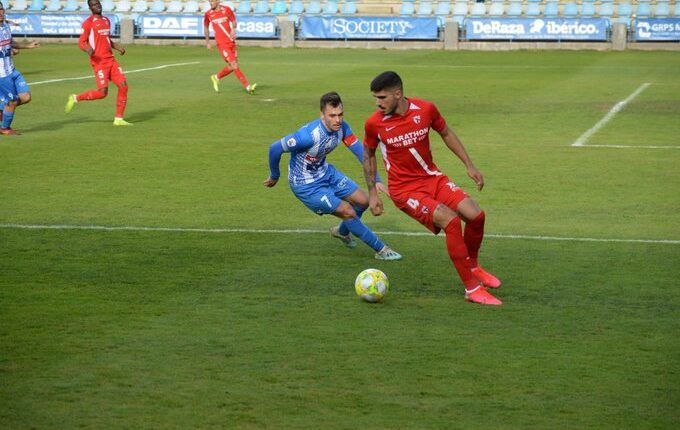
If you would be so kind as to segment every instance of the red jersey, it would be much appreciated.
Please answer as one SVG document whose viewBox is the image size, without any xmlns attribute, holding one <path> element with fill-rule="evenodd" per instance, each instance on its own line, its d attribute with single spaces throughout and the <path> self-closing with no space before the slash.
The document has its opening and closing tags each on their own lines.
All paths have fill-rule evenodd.
<svg viewBox="0 0 680 430">
<path fill-rule="evenodd" d="M 230 7 L 223 5 L 219 5 L 215 10 L 209 9 L 204 16 L 204 26 L 208 26 L 211 22 L 213 29 L 216 45 L 232 45 L 235 43 L 231 36 L 231 30 L 236 28 L 236 19 L 234 13 Z"/>
<path fill-rule="evenodd" d="M 447 124 L 433 103 L 418 98 L 408 98 L 408 108 L 404 115 L 393 114 L 385 115 L 378 110 L 365 122 L 365 129 L 364 146 L 374 149 L 379 145 L 388 174 L 389 189 L 405 186 L 416 179 L 442 175 L 438 168 L 433 162 L 429 139 L 429 132 L 431 128 L 440 133 L 446 129 Z"/>
<path fill-rule="evenodd" d="M 114 58 L 111 47 L 110 32 L 110 22 L 108 18 L 101 16 L 92 15 L 83 22 L 82 27 L 83 31 L 79 38 L 78 44 L 81 49 L 85 49 L 89 46 L 95 51 L 90 58 L 91 65 L 94 67 L 111 59 Z"/>
</svg>

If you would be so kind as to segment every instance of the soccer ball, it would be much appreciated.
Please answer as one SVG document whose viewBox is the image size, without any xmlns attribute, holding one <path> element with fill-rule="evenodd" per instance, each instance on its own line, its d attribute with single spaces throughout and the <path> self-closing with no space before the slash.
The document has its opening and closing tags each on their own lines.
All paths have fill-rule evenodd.
<svg viewBox="0 0 680 430">
<path fill-rule="evenodd" d="M 381 270 L 369 268 L 363 271 L 358 275 L 355 281 L 355 290 L 358 296 L 367 301 L 372 303 L 381 301 L 388 292 L 389 290 L 389 282 L 387 276 Z"/>
</svg>

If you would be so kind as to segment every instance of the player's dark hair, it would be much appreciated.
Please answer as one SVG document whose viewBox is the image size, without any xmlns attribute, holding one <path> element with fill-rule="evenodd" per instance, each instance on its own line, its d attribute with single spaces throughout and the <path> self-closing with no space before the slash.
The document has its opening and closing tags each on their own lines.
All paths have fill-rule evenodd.
<svg viewBox="0 0 680 430">
<path fill-rule="evenodd" d="M 371 83 L 370 88 L 371 92 L 377 92 L 385 90 L 390 90 L 399 89 L 403 90 L 403 85 L 402 81 L 400 77 L 396 72 L 390 71 L 386 71 L 375 77 Z"/>
<path fill-rule="evenodd" d="M 328 104 L 335 108 L 341 105 L 342 101 L 339 94 L 334 91 L 325 94 L 321 96 L 320 101 L 320 110 L 323 111 Z"/>
</svg>

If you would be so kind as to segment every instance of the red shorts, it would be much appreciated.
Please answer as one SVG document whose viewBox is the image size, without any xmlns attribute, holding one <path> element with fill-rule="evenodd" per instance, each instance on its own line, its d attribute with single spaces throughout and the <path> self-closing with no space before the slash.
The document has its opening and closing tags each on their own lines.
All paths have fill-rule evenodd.
<svg viewBox="0 0 680 430">
<path fill-rule="evenodd" d="M 103 88 L 108 87 L 108 82 L 110 81 L 117 85 L 125 81 L 126 79 L 124 73 L 115 59 L 112 59 L 92 66 L 94 71 L 97 88 Z"/>
<path fill-rule="evenodd" d="M 445 175 L 440 175 L 417 181 L 410 183 L 405 187 L 394 188 L 390 187 L 389 191 L 392 199 L 397 208 L 398 208 L 416 220 L 434 233 L 437 234 L 441 229 L 434 224 L 433 215 L 435 210 L 439 204 L 443 204 L 454 210 L 456 210 L 459 203 L 469 196 Z"/>
<path fill-rule="evenodd" d="M 230 62 L 237 61 L 237 52 L 236 45 L 218 45 L 218 49 L 221 55 L 226 62 Z"/>
</svg>

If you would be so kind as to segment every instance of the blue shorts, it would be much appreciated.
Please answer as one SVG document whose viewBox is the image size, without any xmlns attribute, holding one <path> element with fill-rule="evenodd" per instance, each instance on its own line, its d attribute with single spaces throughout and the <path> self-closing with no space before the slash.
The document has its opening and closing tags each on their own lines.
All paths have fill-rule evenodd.
<svg viewBox="0 0 680 430">
<path fill-rule="evenodd" d="M 3 105 L 9 101 L 18 100 L 18 94 L 25 93 L 29 93 L 29 87 L 21 73 L 15 69 L 10 75 L 0 78 L 0 101 Z"/>
<path fill-rule="evenodd" d="M 309 209 L 319 215 L 330 214 L 336 211 L 344 198 L 350 195 L 358 189 L 358 185 L 348 177 L 331 165 L 328 165 L 328 169 L 325 175 L 321 178 L 313 183 L 304 185 L 291 185 L 291 189 L 297 198 Z"/>
</svg>

